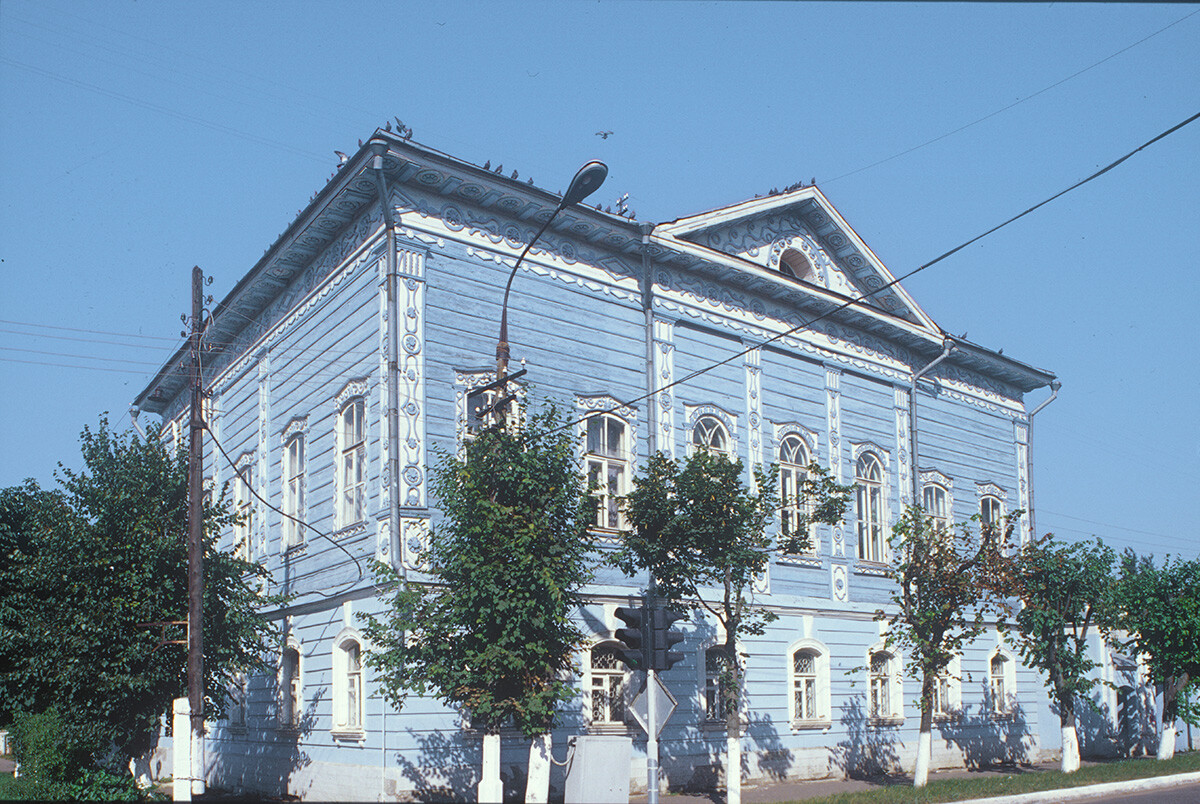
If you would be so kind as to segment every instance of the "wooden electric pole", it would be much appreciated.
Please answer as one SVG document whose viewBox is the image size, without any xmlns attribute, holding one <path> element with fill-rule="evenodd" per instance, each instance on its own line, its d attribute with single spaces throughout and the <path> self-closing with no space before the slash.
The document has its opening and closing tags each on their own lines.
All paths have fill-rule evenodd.
<svg viewBox="0 0 1200 804">
<path fill-rule="evenodd" d="M 204 425 L 202 405 L 203 400 L 200 357 L 203 310 L 204 276 L 197 265 L 192 271 L 192 307 L 190 347 L 192 363 L 191 382 L 190 434 L 188 476 L 188 620 L 187 681 L 191 728 L 190 740 L 193 783 L 203 778 L 203 770 L 195 755 L 199 750 L 204 727 L 202 611 L 203 587 L 203 453 L 202 436 Z"/>
</svg>

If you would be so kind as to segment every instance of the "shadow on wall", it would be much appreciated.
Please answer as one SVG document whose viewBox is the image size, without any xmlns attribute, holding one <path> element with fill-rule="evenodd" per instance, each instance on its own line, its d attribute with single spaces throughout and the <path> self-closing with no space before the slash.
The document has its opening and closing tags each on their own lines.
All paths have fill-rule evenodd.
<svg viewBox="0 0 1200 804">
<path fill-rule="evenodd" d="M 313 702 L 299 719 L 295 727 L 282 727 L 272 722 L 273 713 L 243 730 L 231 731 L 223 724 L 213 731 L 213 738 L 221 742 L 220 750 L 209 750 L 208 776 L 212 781 L 213 787 L 240 793 L 247 792 L 286 798 L 293 796 L 289 789 L 294 773 L 310 765 L 310 758 L 300 745 L 312 732 L 316 721 L 316 702 L 324 691 L 314 696 Z"/>
<path fill-rule="evenodd" d="M 848 778 L 873 780 L 902 775 L 900 759 L 896 746 L 898 742 L 897 727 L 871 723 L 864 708 L 865 696 L 859 695 L 842 704 L 840 721 L 847 736 L 832 748 L 831 762 Z"/>
<path fill-rule="evenodd" d="M 999 765 L 1004 766 L 1028 765 L 1031 761 L 1032 738 L 1023 708 L 1014 702 L 1005 714 L 993 714 L 986 706 L 980 706 L 977 712 L 970 706 L 965 707 L 952 718 L 944 721 L 935 721 L 934 726 L 941 738 L 959 749 L 962 753 L 966 767 L 976 769 Z"/>
<path fill-rule="evenodd" d="M 416 752 L 400 754 L 397 760 L 401 774 L 411 783 L 412 790 L 410 794 L 414 800 L 429 802 L 456 801 L 472 798 L 479 781 L 479 766 L 480 762 L 479 739 L 474 733 L 456 729 L 452 731 L 420 733 L 408 728 L 408 733 L 418 747 Z M 505 779 L 505 799 L 512 795 L 509 781 Z"/>
</svg>

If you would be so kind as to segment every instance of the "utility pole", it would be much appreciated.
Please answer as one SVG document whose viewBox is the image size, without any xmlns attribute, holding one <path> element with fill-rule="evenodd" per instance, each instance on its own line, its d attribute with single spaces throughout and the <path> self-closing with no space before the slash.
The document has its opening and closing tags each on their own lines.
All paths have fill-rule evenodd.
<svg viewBox="0 0 1200 804">
<path fill-rule="evenodd" d="M 187 681 L 190 716 L 190 744 L 192 793 L 204 793 L 202 747 L 204 725 L 203 702 L 203 650 L 202 627 L 203 573 L 203 453 L 202 436 L 204 425 L 202 405 L 203 399 L 200 356 L 204 294 L 204 275 L 196 265 L 192 272 L 192 305 L 190 347 L 192 364 L 191 381 L 189 460 L 188 467 L 188 620 Z M 177 746 L 180 735 L 175 734 Z"/>
</svg>

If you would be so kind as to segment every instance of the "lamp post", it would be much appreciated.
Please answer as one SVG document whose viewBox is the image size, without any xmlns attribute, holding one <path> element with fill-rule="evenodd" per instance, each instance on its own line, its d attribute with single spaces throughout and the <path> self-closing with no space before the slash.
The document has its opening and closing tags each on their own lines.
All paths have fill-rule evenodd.
<svg viewBox="0 0 1200 804">
<path fill-rule="evenodd" d="M 575 175 L 557 207 L 526 246 L 513 268 L 507 281 L 504 293 L 498 342 L 496 349 L 498 394 L 502 397 L 505 395 L 504 381 L 506 377 L 510 352 L 507 329 L 508 302 L 512 283 L 519 267 L 524 258 L 559 213 L 568 206 L 579 202 L 600 187 L 607 175 L 608 167 L 602 162 L 593 160 L 583 165 Z"/>
</svg>

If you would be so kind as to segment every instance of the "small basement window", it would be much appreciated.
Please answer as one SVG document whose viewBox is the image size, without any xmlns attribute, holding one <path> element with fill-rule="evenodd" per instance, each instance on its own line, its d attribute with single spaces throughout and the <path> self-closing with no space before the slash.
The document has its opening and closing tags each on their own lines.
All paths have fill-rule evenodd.
<svg viewBox="0 0 1200 804">
<path fill-rule="evenodd" d="M 779 263 L 779 269 L 781 273 L 802 280 L 810 280 L 814 274 L 814 270 L 812 264 L 806 256 L 794 248 L 786 248 L 781 255 Z"/>
</svg>

